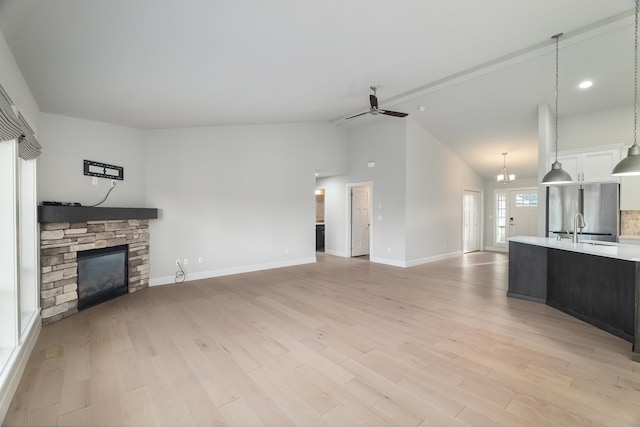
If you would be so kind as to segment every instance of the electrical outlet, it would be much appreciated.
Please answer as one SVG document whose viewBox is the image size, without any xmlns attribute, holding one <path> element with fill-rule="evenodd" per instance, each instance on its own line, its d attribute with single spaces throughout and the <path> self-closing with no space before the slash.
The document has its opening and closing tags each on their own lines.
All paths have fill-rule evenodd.
<svg viewBox="0 0 640 427">
<path fill-rule="evenodd" d="M 116 185 L 116 180 L 113 180 L 112 178 L 110 185 L 112 186 L 110 187 L 115 187 Z"/>
<path fill-rule="evenodd" d="M 97 177 L 92 177 L 92 185 L 96 186 L 98 185 L 98 181 Z"/>
<path fill-rule="evenodd" d="M 287 248 L 285 248 L 285 252 L 284 250 L 285 254 L 287 254 L 289 253 L 289 249 Z"/>
<path fill-rule="evenodd" d="M 180 265 L 180 259 L 176 259 L 175 261 L 175 265 L 178 266 Z"/>
<path fill-rule="evenodd" d="M 188 259 L 186 258 L 184 259 L 183 260 L 183 265 L 186 265 L 184 266 L 188 265 Z"/>
<path fill-rule="evenodd" d="M 198 258 L 198 263 L 201 264 L 205 261 L 204 260 L 202 256 L 201 256 L 199 257 Z"/>
</svg>

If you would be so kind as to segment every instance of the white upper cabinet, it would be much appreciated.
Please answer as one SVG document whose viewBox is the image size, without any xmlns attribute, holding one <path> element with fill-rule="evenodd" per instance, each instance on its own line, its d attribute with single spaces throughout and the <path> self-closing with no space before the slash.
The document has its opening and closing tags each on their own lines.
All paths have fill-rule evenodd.
<svg viewBox="0 0 640 427">
<path fill-rule="evenodd" d="M 620 159 L 621 146 L 617 145 L 609 145 L 611 146 L 594 147 L 590 149 L 570 150 L 558 152 L 558 161 L 562 164 L 562 168 L 571 176 L 574 182 L 620 182 L 619 178 L 611 176 L 611 172 Z M 549 153 L 548 158 L 548 165 L 549 171 L 555 159 L 555 153 Z"/>
</svg>

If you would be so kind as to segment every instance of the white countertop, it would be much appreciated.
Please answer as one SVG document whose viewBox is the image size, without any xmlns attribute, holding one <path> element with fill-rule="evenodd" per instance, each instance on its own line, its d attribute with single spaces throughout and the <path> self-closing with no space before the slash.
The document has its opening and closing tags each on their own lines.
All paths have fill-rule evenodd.
<svg viewBox="0 0 640 427">
<path fill-rule="evenodd" d="M 640 245 L 621 244 L 609 242 L 596 242 L 596 244 L 588 243 L 578 243 L 574 244 L 570 239 L 561 239 L 559 242 L 556 238 L 552 238 L 529 236 L 518 236 L 509 239 L 509 241 L 534 245 L 563 250 L 619 259 L 623 260 L 640 262 Z"/>
</svg>

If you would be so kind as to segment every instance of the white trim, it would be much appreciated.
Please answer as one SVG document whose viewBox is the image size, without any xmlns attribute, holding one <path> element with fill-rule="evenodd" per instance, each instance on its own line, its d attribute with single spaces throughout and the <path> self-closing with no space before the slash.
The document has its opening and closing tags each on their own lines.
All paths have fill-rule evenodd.
<svg viewBox="0 0 640 427">
<path fill-rule="evenodd" d="M 352 206 L 351 191 L 352 187 L 369 186 L 369 222 L 370 226 L 369 233 L 369 252 L 370 258 L 373 251 L 374 245 L 373 246 L 374 235 L 373 231 L 374 227 L 373 214 L 373 198 L 374 192 L 373 181 L 364 181 L 362 182 L 349 183 L 345 184 L 346 192 L 346 249 L 347 257 L 352 257 L 352 252 L 351 248 L 352 242 L 352 226 L 351 222 L 352 212 Z"/>
<path fill-rule="evenodd" d="M 402 261 L 386 259 L 385 258 L 371 257 L 370 255 L 370 262 L 374 263 L 378 263 L 392 266 L 406 268 L 406 262 Z"/>
<path fill-rule="evenodd" d="M 484 209 L 485 211 L 484 200 L 485 195 L 483 189 L 481 189 L 470 187 L 463 187 L 462 194 L 462 212 L 461 235 L 461 251 L 464 255 L 464 197 L 466 191 L 479 193 L 479 200 L 480 200 L 478 224 L 479 230 L 479 251 L 484 251 L 484 240 L 485 236 L 484 229 L 485 228 L 484 221 Z"/>
<path fill-rule="evenodd" d="M 27 327 L 25 336 L 23 336 L 20 343 L 12 352 L 5 366 L 0 372 L 0 420 L 4 420 L 5 417 L 23 374 L 30 356 L 39 336 L 42 321 L 38 311 L 34 313 Z"/>
<path fill-rule="evenodd" d="M 16 140 L 0 143 L 0 196 L 3 207 L 0 211 L 0 251 L 0 348 L 10 350 L 16 347 L 19 343 L 20 332 L 19 321 L 20 300 L 19 295 L 19 263 L 18 228 L 19 220 L 18 201 L 19 167 L 17 151 L 18 149 Z"/>
<path fill-rule="evenodd" d="M 505 194 L 505 243 L 508 238 L 508 233 L 507 226 L 508 228 L 509 208 L 509 192 L 507 188 L 498 187 L 494 189 L 493 196 L 493 216 L 492 233 L 492 237 L 491 241 L 495 247 L 499 247 L 502 243 L 497 242 L 498 217 L 497 212 L 497 194 Z"/>
<path fill-rule="evenodd" d="M 463 255 L 462 251 L 456 251 L 454 252 L 438 255 L 431 257 L 424 258 L 408 261 L 401 261 L 375 257 L 370 257 L 370 262 L 383 264 L 397 267 L 406 268 L 438 261 L 444 260 L 446 259 L 459 257 Z"/>
<path fill-rule="evenodd" d="M 443 254 L 430 257 L 418 259 L 405 262 L 405 267 L 411 267 L 447 259 L 459 257 L 463 255 L 463 251 L 456 251 L 449 253 Z"/>
<path fill-rule="evenodd" d="M 326 250 L 325 248 L 325 254 L 335 256 L 348 258 L 349 256 L 349 254 L 343 251 Z"/>
<path fill-rule="evenodd" d="M 300 265 L 314 263 L 317 261 L 315 256 L 306 258 L 261 264 L 226 268 L 201 272 L 191 273 L 186 273 L 186 280 L 197 280 L 231 275 L 280 268 Z M 175 276 L 163 276 L 149 279 L 149 287 L 171 284 L 175 284 Z"/>
<path fill-rule="evenodd" d="M 495 246 L 488 246 L 483 250 L 487 251 L 502 252 L 508 252 L 508 248 L 507 247 Z"/>
</svg>

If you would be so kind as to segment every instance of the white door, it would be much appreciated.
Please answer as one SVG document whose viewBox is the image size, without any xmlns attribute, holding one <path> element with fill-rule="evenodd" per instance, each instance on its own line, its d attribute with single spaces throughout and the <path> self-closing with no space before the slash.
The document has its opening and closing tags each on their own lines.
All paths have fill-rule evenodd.
<svg viewBox="0 0 640 427">
<path fill-rule="evenodd" d="M 351 256 L 360 256 L 369 254 L 370 226 L 370 186 L 359 186 L 351 188 Z"/>
<path fill-rule="evenodd" d="M 480 250 L 480 229 L 479 225 L 480 209 L 480 192 L 464 190 L 463 209 L 463 253 L 478 251 Z"/>
<path fill-rule="evenodd" d="M 536 236 L 537 232 L 537 188 L 531 188 L 527 189 L 520 189 L 509 191 L 509 237 L 522 236 Z"/>
</svg>

